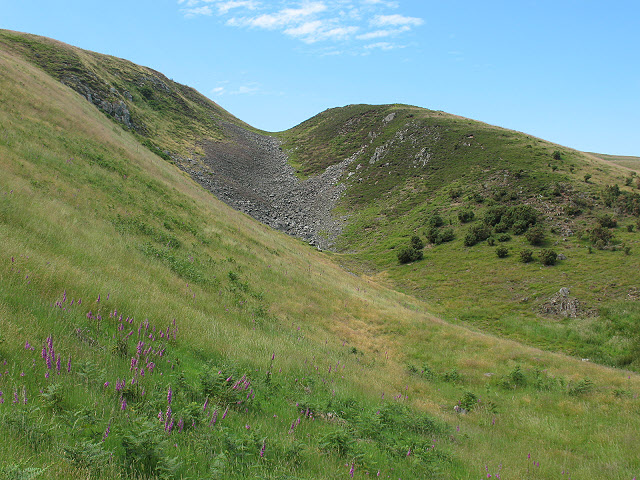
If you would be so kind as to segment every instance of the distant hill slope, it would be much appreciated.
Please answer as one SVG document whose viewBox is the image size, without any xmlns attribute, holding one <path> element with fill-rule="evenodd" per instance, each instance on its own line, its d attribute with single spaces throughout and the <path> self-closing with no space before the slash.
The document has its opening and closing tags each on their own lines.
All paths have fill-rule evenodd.
<svg viewBox="0 0 640 480">
<path fill-rule="evenodd" d="M 194 156 L 201 152 L 198 144 L 203 140 L 223 140 L 224 136 L 218 120 L 234 123 L 249 128 L 247 125 L 192 88 L 173 81 L 156 71 L 119 58 L 84 50 L 44 37 L 0 29 L 0 46 L 20 55 L 56 79 L 69 86 L 121 125 L 137 134 L 142 143 L 162 156 L 168 156 L 164 152 L 182 156 Z"/>
<path fill-rule="evenodd" d="M 640 378 L 637 374 L 550 352 L 446 322 L 428 313 L 428 304 L 341 269 L 330 256 L 252 220 L 215 199 L 175 166 L 144 148 L 142 135 L 120 128 L 80 95 L 16 52 L 0 45 L 0 437 L 0 478 L 184 479 L 207 478 L 242 479 L 397 478 L 423 480 L 491 478 L 592 479 L 598 471 L 626 480 L 639 474 L 638 442 Z M 582 322 L 583 331 L 598 334 L 632 325 L 636 302 L 612 308 L 605 322 Z M 610 256 L 594 251 L 591 274 L 610 267 Z M 611 344 L 628 349 L 629 336 L 610 336 Z M 567 343 L 578 334 L 567 328 Z"/>
<path fill-rule="evenodd" d="M 154 152 L 179 166 L 223 201 L 269 225 L 319 246 L 341 252 L 339 260 L 348 270 L 370 274 L 391 286 L 428 302 L 431 309 L 446 318 L 542 347 L 567 352 L 607 364 L 638 367 L 636 313 L 626 304 L 639 298 L 640 271 L 637 265 L 640 200 L 636 171 L 606 158 L 580 152 L 520 133 L 438 111 L 403 105 L 353 105 L 328 110 L 287 131 L 268 136 L 251 128 L 194 90 L 173 82 L 160 73 L 124 60 L 78 49 L 43 37 L 1 31 L 0 44 L 78 92 Z M 568 289 L 571 297 L 558 308 L 556 295 L 562 289 Z M 412 237 L 427 245 L 423 248 L 410 249 Z M 556 266 L 545 266 L 551 255 L 560 255 Z M 286 163 L 287 155 L 299 178 Z M 423 261 L 411 262 L 421 254 Z M 559 324 L 557 318 L 571 318 Z"/>
<path fill-rule="evenodd" d="M 640 273 L 638 267 L 640 198 L 637 172 L 628 158 L 623 168 L 608 156 L 605 160 L 521 133 L 440 112 L 403 105 L 353 105 L 328 110 L 279 135 L 300 175 L 316 175 L 328 166 L 350 159 L 342 181 L 345 191 L 335 211 L 349 218 L 336 246 L 341 255 L 336 258 L 351 270 L 372 274 L 396 288 L 428 301 L 432 309 L 451 321 L 457 321 L 548 348 L 561 350 L 608 363 L 640 366 L 631 351 L 640 347 L 640 330 L 637 304 Z M 556 294 L 563 288 L 569 288 L 573 303 L 582 307 L 570 311 L 558 308 Z M 425 260 L 411 262 L 407 254 L 412 236 L 427 247 L 415 249 Z M 551 251 L 560 256 L 554 267 L 543 265 Z M 410 264 L 398 264 L 401 252 Z M 612 310 L 627 312 L 622 320 Z M 613 338 L 635 339 L 621 344 Z"/>
<path fill-rule="evenodd" d="M 640 170 L 640 157 L 632 156 L 622 156 L 592 153 L 589 154 L 596 157 L 619 165 L 636 171 Z"/>
</svg>

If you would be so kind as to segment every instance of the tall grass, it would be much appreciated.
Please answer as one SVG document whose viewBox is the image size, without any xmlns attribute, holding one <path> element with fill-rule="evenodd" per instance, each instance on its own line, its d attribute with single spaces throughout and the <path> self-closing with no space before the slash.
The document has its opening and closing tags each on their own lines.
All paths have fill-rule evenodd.
<svg viewBox="0 0 640 480">
<path fill-rule="evenodd" d="M 0 52 L 0 326 L 0 434 L 11 441 L 0 442 L 0 468 L 4 475 L 38 475 L 42 478 L 346 478 L 442 478 L 473 479 L 500 472 L 501 478 L 561 478 L 564 470 L 574 478 L 632 478 L 640 468 L 636 452 L 640 382 L 638 375 L 535 349 L 447 323 L 429 314 L 426 303 L 388 289 L 372 279 L 347 274 L 333 259 L 230 210 L 173 167 L 140 147 L 132 135 L 118 130 L 87 102 L 17 57 Z"/>
</svg>

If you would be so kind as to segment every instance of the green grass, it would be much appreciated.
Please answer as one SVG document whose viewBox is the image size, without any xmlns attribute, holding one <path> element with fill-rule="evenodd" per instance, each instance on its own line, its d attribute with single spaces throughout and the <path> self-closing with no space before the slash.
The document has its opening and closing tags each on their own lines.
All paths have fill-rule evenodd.
<svg viewBox="0 0 640 480">
<path fill-rule="evenodd" d="M 600 475 L 627 480 L 638 474 L 637 442 L 640 382 L 638 375 L 534 348 L 445 322 L 427 313 L 437 304 L 389 289 L 368 277 L 349 275 L 330 257 L 234 212 L 197 186 L 174 166 L 141 147 L 136 137 L 116 126 L 82 98 L 20 57 L 0 48 L 0 374 L 0 435 L 0 470 L 5 477 L 82 478 L 351 478 L 380 477 L 474 479 L 499 471 L 502 478 L 560 479 L 564 470 L 577 479 Z M 635 322 L 637 311 L 617 302 L 607 314 L 613 329 L 624 331 Z M 433 249 L 449 247 L 481 262 L 483 245 L 465 251 L 456 240 Z M 56 353 L 49 369 L 41 351 L 50 356 L 49 336 Z M 173 426 L 165 431 L 170 389 Z M 595 258 L 623 253 L 596 251 Z M 455 413 L 459 402 L 469 413 Z"/>
<path fill-rule="evenodd" d="M 447 114 L 403 105 L 357 105 L 328 110 L 280 135 L 300 171 L 312 176 L 332 164 L 355 154 L 356 158 L 349 168 L 346 192 L 337 210 L 350 218 L 337 243 L 337 260 L 355 272 L 371 274 L 391 287 L 425 300 L 433 311 L 447 319 L 547 349 L 559 351 L 611 365 L 639 368 L 638 358 L 629 363 L 633 343 L 615 341 L 634 332 L 594 326 L 607 323 L 591 319 L 609 306 L 624 301 L 640 280 L 635 264 L 637 244 L 637 211 L 625 211 L 606 202 L 604 186 L 618 184 L 626 192 L 637 197 L 637 189 L 630 170 L 596 160 L 593 156 L 555 145 L 530 136 Z M 545 232 L 544 245 L 531 247 L 522 234 L 509 226 L 508 258 L 497 260 L 494 247 L 482 242 L 472 247 L 463 246 L 465 236 L 491 209 L 512 207 L 527 204 L 538 213 L 539 223 Z M 429 238 L 429 217 L 438 213 L 452 232 L 455 240 L 425 248 L 423 261 L 399 266 L 397 254 L 414 235 Z M 539 307 L 561 288 L 568 286 L 589 313 L 574 321 L 542 315 Z M 587 239 L 590 231 L 604 212 L 618 219 L 613 245 L 599 251 Z M 543 267 L 539 259 L 542 249 L 552 249 L 568 258 L 553 267 Z M 536 261 L 527 265 L 519 262 L 519 251 L 532 247 Z M 461 223 L 458 212 L 471 210 L 476 217 L 471 223 Z M 497 244 L 501 231 L 492 231 L 492 237 Z"/>
<path fill-rule="evenodd" d="M 132 131 L 136 133 L 143 145 L 166 159 L 170 158 L 166 152 L 184 157 L 193 157 L 201 154 L 200 141 L 222 141 L 225 137 L 219 122 L 223 121 L 248 126 L 190 87 L 174 82 L 158 72 L 146 67 L 139 66 L 122 59 L 84 50 L 42 37 L 4 30 L 0 32 L 0 46 L 18 54 L 84 96 L 90 93 L 95 104 L 113 119 L 114 115 L 102 106 L 103 101 L 114 105 L 123 103 L 131 114 Z"/>
</svg>

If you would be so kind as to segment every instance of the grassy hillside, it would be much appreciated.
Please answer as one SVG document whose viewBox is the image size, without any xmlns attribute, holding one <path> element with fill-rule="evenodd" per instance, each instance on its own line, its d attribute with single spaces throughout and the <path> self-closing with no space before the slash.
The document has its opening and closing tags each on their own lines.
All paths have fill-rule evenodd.
<svg viewBox="0 0 640 480">
<path fill-rule="evenodd" d="M 426 303 L 385 288 L 371 278 L 348 275 L 327 256 L 259 224 L 216 201 L 171 164 L 141 147 L 138 137 L 113 123 L 83 98 L 11 50 L 0 48 L 0 436 L 0 474 L 5 478 L 331 478 L 476 479 L 498 474 L 505 479 L 608 478 L 628 480 L 639 474 L 640 376 L 547 352 L 443 322 L 426 313 Z"/>
<path fill-rule="evenodd" d="M 168 157 L 165 152 L 186 157 L 196 157 L 200 154 L 199 143 L 204 140 L 225 140 L 218 120 L 249 127 L 219 106 L 190 87 L 174 82 L 158 72 L 122 59 L 80 49 L 48 38 L 0 29 L 0 45 L 6 50 L 19 55 L 82 95 L 122 127 L 135 133 L 141 143 L 159 155 Z"/>
<path fill-rule="evenodd" d="M 640 157 L 630 156 L 622 156 L 601 154 L 593 153 L 589 154 L 602 160 L 614 163 L 619 165 L 630 169 L 636 171 L 640 169 Z"/>
<path fill-rule="evenodd" d="M 401 105 L 354 105 L 326 111 L 281 135 L 301 175 L 312 175 L 345 158 L 353 158 L 345 183 L 348 187 L 339 210 L 351 216 L 338 245 L 342 253 L 335 258 L 349 269 L 374 275 L 376 279 L 428 302 L 430 310 L 450 320 L 548 349 L 561 351 L 611 365 L 640 369 L 640 311 L 637 292 L 640 275 L 637 250 L 640 207 L 636 171 L 598 158 L 523 134 L 436 111 Z M 414 235 L 427 247 L 418 249 L 425 259 L 400 265 L 398 254 L 407 249 Z M 562 287 L 570 289 L 570 300 L 579 306 L 572 312 L 561 312 L 551 302 Z M 560 256 L 554 267 L 543 263 L 550 251 Z M 531 261 L 524 264 L 522 255 L 530 255 Z"/>
</svg>

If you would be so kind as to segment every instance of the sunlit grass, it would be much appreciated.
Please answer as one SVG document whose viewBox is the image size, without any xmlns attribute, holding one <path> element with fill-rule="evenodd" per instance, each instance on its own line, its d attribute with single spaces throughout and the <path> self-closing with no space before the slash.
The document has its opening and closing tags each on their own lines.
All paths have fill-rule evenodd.
<svg viewBox="0 0 640 480">
<path fill-rule="evenodd" d="M 0 467 L 43 468 L 42 478 L 136 478 L 135 467 L 126 467 L 125 436 L 135 434 L 157 448 L 167 475 L 179 478 L 349 478 L 352 466 L 355 478 L 383 477 L 476 479 L 501 470 L 501 478 L 561 478 L 564 469 L 574 478 L 593 478 L 603 472 L 612 478 L 631 479 L 640 469 L 637 453 L 640 379 L 637 375 L 534 348 L 445 322 L 429 313 L 437 304 L 387 289 L 374 279 L 348 274 L 330 257 L 238 214 L 216 200 L 171 165 L 141 149 L 132 136 L 118 130 L 87 102 L 20 60 L 0 52 L 0 231 L 0 360 L 4 403 L 0 404 L 0 433 L 12 441 L 0 442 Z M 212 370 L 235 380 L 247 375 L 256 397 L 239 406 L 228 401 L 229 387 L 211 391 L 208 406 L 201 376 Z M 112 455 L 97 470 L 76 461 L 65 449 L 90 441 Z M 165 351 L 153 374 L 132 373 L 138 340 Z M 201 413 L 196 428 L 168 433 L 157 414 L 167 415 L 169 386 L 177 423 L 191 410 Z M 40 353 L 50 335 L 63 360 L 61 372 L 48 368 Z M 146 395 L 129 398 L 125 410 L 115 382 L 136 379 Z M 40 393 L 56 382 L 63 386 L 62 405 L 54 406 Z M 456 413 L 454 408 L 469 393 L 482 401 L 468 413 Z M 150 340 L 176 319 L 176 340 Z M 515 388 L 503 382 L 519 366 L 527 382 Z M 131 330 L 125 356 L 117 339 Z M 594 386 L 577 393 L 575 386 L 588 377 Z M 138 329 L 147 319 L 151 325 L 143 338 Z M 416 424 L 430 420 L 429 428 L 416 432 Z M 154 427 L 145 438 L 143 419 Z M 182 463 L 173 471 L 168 467 L 174 457 Z M 118 214 L 138 223 L 118 223 Z M 64 370 L 67 357 L 72 359 L 71 373 Z M 536 370 L 546 383 L 535 383 Z M 117 316 L 134 319 L 125 325 Z"/>
</svg>

